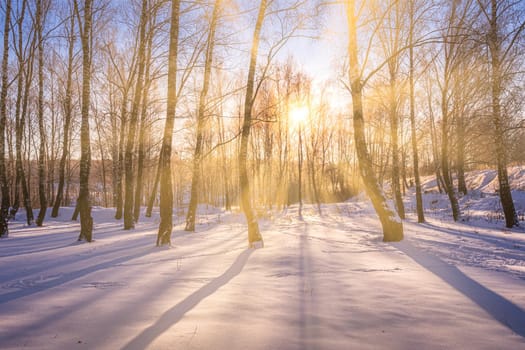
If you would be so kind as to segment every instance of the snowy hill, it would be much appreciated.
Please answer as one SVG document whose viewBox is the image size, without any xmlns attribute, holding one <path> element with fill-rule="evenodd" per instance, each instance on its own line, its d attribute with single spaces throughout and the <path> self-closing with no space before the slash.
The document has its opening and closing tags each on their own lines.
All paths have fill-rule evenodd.
<svg viewBox="0 0 525 350">
<path fill-rule="evenodd" d="M 489 225 L 495 227 L 499 227 L 504 225 L 504 218 L 499 197 L 497 191 L 498 187 L 497 172 L 494 170 L 479 170 L 466 173 L 466 181 L 469 192 L 467 195 L 459 198 L 459 202 L 463 221 L 471 222 L 474 225 L 480 226 Z M 426 214 L 432 216 L 441 218 L 445 220 L 452 216 L 448 197 L 444 194 L 439 194 L 437 184 L 434 176 L 431 176 L 422 178 L 422 189 L 425 193 L 423 197 Z M 520 221 L 525 221 L 525 167 L 513 167 L 509 169 L 509 181 L 512 189 L 512 194 L 516 210 Z M 415 201 L 412 189 L 405 198 L 406 205 L 410 212 L 415 212 Z"/>
<path fill-rule="evenodd" d="M 112 209 L 94 208 L 95 243 L 76 243 L 79 225 L 69 221 L 72 208 L 63 208 L 59 219 L 48 219 L 42 228 L 28 227 L 20 221 L 11 223 L 11 237 L 0 240 L 0 308 L 2 316 L 0 331 L 0 349 L 397 349 L 525 349 L 525 232 L 520 228 L 508 230 L 497 220 L 490 221 L 480 213 L 488 213 L 497 197 L 489 196 L 491 179 L 488 172 L 470 173 L 468 181 L 479 183 L 471 195 L 462 198 L 463 213 L 470 213 L 471 221 L 451 222 L 444 195 L 429 192 L 425 196 L 428 223 L 416 225 L 412 214 L 405 222 L 405 241 L 386 245 L 381 240 L 381 229 L 369 203 L 361 199 L 323 206 L 321 213 L 308 204 L 299 218 L 296 205 L 260 222 L 266 245 L 264 249 L 248 250 L 245 225 L 241 215 L 201 206 L 196 233 L 182 232 L 183 218 L 177 216 L 171 249 L 154 247 L 158 218 L 142 219 L 133 231 L 122 231 L 122 222 L 115 222 Z M 516 202 L 522 209 L 524 201 L 518 194 Z M 424 189 L 431 190 L 431 180 L 427 179 Z M 408 206 L 413 200 L 406 196 Z"/>
<path fill-rule="evenodd" d="M 497 170 L 476 170 L 465 173 L 465 177 L 468 189 L 487 194 L 493 194 L 497 193 L 498 187 Z M 513 190 L 525 191 L 525 167 L 523 166 L 508 167 L 509 184 Z M 437 187 L 434 176 L 423 177 L 423 188 L 428 192 L 437 192 Z"/>
</svg>

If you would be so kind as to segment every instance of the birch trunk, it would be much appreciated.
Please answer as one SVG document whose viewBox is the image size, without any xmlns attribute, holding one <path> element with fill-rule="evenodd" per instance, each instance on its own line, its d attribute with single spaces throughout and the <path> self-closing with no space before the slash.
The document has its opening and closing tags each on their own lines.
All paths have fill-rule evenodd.
<svg viewBox="0 0 525 350">
<path fill-rule="evenodd" d="M 491 79 L 492 105 L 492 114 L 494 129 L 494 139 L 496 152 L 499 189 L 499 193 L 507 228 L 511 228 L 515 226 L 519 226 L 519 223 L 512 196 L 508 178 L 507 165 L 507 154 L 505 144 L 504 127 L 502 119 L 500 97 L 501 99 L 501 85 L 502 81 L 501 72 L 501 47 L 498 32 L 498 14 L 497 10 L 498 4 L 496 0 L 491 0 L 491 8 L 490 29 L 488 37 L 491 56 L 492 75 Z"/>
<path fill-rule="evenodd" d="M 216 0 L 214 5 L 207 43 L 205 64 L 203 82 L 203 86 L 200 94 L 197 119 L 196 142 L 194 153 L 192 175 L 191 192 L 190 202 L 186 219 L 185 231 L 195 231 L 195 222 L 199 193 L 201 191 L 200 180 L 200 169 L 202 153 L 203 134 L 207 117 L 205 113 L 207 98 L 210 82 L 211 72 L 213 60 L 213 51 L 215 43 L 215 33 L 219 8 L 221 4 L 221 0 Z"/>
<path fill-rule="evenodd" d="M 255 72 L 260 38 L 260 34 L 265 16 L 267 0 L 261 0 L 253 37 L 248 74 L 244 108 L 244 116 L 241 135 L 241 142 L 238 159 L 239 169 L 239 180 L 241 196 L 241 206 L 246 218 L 248 226 L 248 241 L 250 247 L 254 247 L 257 241 L 264 245 L 257 220 L 252 208 L 249 179 L 248 180 L 247 157 L 248 148 L 252 119 L 252 111 L 254 95 L 255 76 Z"/>
<path fill-rule="evenodd" d="M 3 46 L 2 71 L 0 99 L 0 184 L 2 197 L 0 211 L 0 237 L 7 237 L 9 233 L 8 226 L 8 219 L 10 202 L 9 193 L 9 189 L 7 181 L 5 151 L 5 138 L 6 116 L 7 110 L 6 105 L 8 82 L 9 39 L 11 6 L 11 0 L 7 0 L 6 5 L 6 12 L 4 26 Z"/>
<path fill-rule="evenodd" d="M 388 203 L 374 173 L 371 158 L 366 143 L 362 99 L 362 85 L 358 57 L 357 34 L 357 28 L 355 12 L 355 0 L 347 0 L 346 5 L 348 25 L 349 43 L 348 51 L 349 59 L 349 77 L 350 81 L 353 107 L 353 114 L 354 136 L 360 173 L 367 193 L 370 198 L 382 225 L 383 231 L 383 241 L 399 241 L 403 239 L 403 226 L 401 220 L 393 208 Z"/>
<path fill-rule="evenodd" d="M 91 47 L 92 25 L 92 0 L 84 0 L 84 22 L 81 28 L 80 33 L 82 49 L 82 94 L 81 117 L 81 128 L 80 132 L 81 146 L 80 175 L 79 181 L 80 183 L 79 195 L 77 203 L 80 216 L 81 232 L 80 230 L 79 240 L 85 240 L 90 243 L 93 239 L 93 219 L 91 216 L 91 209 L 89 195 L 89 179 L 91 163 L 91 152 L 90 141 L 89 118 L 91 79 Z M 78 14 L 78 4 L 75 0 L 75 9 Z"/>
<path fill-rule="evenodd" d="M 169 52 L 168 73 L 167 105 L 166 112 L 166 120 L 160 157 L 159 172 L 160 170 L 160 221 L 157 238 L 156 246 L 171 245 L 171 236 L 173 225 L 173 187 L 171 169 L 172 139 L 177 101 L 177 67 L 179 28 L 180 0 L 172 0 Z"/>
<path fill-rule="evenodd" d="M 71 15 L 70 22 L 69 44 L 68 51 L 68 60 L 65 97 L 64 102 L 64 131 L 63 138 L 62 153 L 59 165 L 59 182 L 55 200 L 51 215 L 54 218 L 58 216 L 59 208 L 62 203 L 65 183 L 66 163 L 69 150 L 69 131 L 71 127 L 71 122 L 73 113 L 72 100 L 72 82 L 73 66 L 75 37 L 74 32 L 75 20 L 75 16 Z"/>
<path fill-rule="evenodd" d="M 133 206 L 134 196 L 133 186 L 134 182 L 133 169 L 133 151 L 135 143 L 135 137 L 137 128 L 140 105 L 142 97 L 144 81 L 144 76 L 146 53 L 146 43 L 145 36 L 148 12 L 147 0 L 142 0 L 142 5 L 139 29 L 138 67 L 137 79 L 135 88 L 133 101 L 130 115 L 129 128 L 125 152 L 124 162 L 125 174 L 125 187 L 124 210 L 124 229 L 127 230 L 134 228 Z"/>
</svg>

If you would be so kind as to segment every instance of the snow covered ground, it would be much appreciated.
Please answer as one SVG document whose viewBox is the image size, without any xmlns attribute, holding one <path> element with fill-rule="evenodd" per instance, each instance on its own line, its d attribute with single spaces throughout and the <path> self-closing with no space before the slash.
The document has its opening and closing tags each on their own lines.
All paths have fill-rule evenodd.
<svg viewBox="0 0 525 350">
<path fill-rule="evenodd" d="M 450 221 L 442 195 L 431 193 L 425 195 L 428 223 L 418 225 L 412 212 L 405 223 L 406 240 L 392 244 L 382 243 L 380 226 L 369 204 L 362 200 L 323 206 L 322 213 L 307 205 L 300 218 L 295 206 L 261 221 L 265 249 L 247 250 L 245 226 L 241 214 L 210 210 L 200 214 L 196 233 L 184 233 L 181 218 L 173 233 L 172 248 L 154 248 L 158 218 L 143 219 L 133 231 L 121 231 L 122 223 L 116 222 L 110 209 L 94 208 L 96 242 L 89 244 L 76 242 L 80 225 L 69 220 L 72 208 L 63 208 L 59 219 L 48 219 L 43 228 L 27 227 L 20 221 L 11 223 L 10 238 L 0 240 L 0 349 L 426 349 L 525 349 L 525 231 L 520 228 L 509 230 L 495 217 L 490 219 L 482 209 L 489 197 L 480 189 L 470 197 L 462 199 L 464 215 L 466 201 L 471 200 L 469 221 L 457 223 Z"/>
</svg>

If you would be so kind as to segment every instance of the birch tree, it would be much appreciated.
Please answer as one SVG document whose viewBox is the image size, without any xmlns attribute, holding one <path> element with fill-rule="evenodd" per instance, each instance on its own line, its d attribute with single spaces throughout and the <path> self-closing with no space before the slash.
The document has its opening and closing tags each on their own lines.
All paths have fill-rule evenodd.
<svg viewBox="0 0 525 350">
<path fill-rule="evenodd" d="M 141 11 L 139 28 L 138 67 L 137 76 L 129 123 L 129 131 L 128 131 L 124 162 L 125 174 L 125 189 L 124 212 L 124 230 L 134 228 L 133 207 L 134 194 L 133 187 L 135 178 L 133 172 L 133 153 L 140 109 L 140 103 L 142 99 L 144 84 L 144 76 L 146 56 L 146 28 L 148 20 L 148 4 L 147 0 L 142 0 L 142 4 Z"/>
<path fill-rule="evenodd" d="M 28 34 L 24 41 L 24 20 L 27 10 L 27 0 L 23 0 L 20 5 L 17 21 L 17 26 L 18 37 L 15 46 L 15 52 L 17 56 L 18 66 L 17 88 L 15 108 L 15 192 L 11 215 L 14 218 L 20 206 L 20 195 L 21 193 L 26 213 L 26 219 L 27 225 L 31 225 L 34 220 L 28 181 L 26 177 L 23 161 L 23 152 L 22 150 L 27 119 L 29 92 L 33 74 L 33 70 L 34 52 L 36 44 L 36 36 L 31 33 Z"/>
<path fill-rule="evenodd" d="M 172 143 L 175 115 L 177 104 L 177 69 L 179 29 L 180 0 L 172 0 L 171 5 L 170 36 L 168 60 L 168 80 L 167 97 L 166 120 L 159 162 L 160 182 L 160 220 L 157 238 L 156 246 L 171 245 L 171 236 L 173 225 L 173 187 L 171 169 Z"/>
<path fill-rule="evenodd" d="M 262 27 L 265 16 L 267 4 L 267 0 L 261 0 L 259 7 L 257 19 L 252 39 L 252 44 L 250 52 L 250 57 L 244 103 L 244 114 L 242 128 L 241 141 L 238 159 L 239 169 L 239 182 L 241 194 L 241 205 L 247 221 L 248 227 L 248 241 L 250 247 L 254 247 L 257 242 L 263 244 L 263 240 L 259 230 L 259 226 L 251 203 L 250 186 L 248 175 L 247 160 L 248 146 L 251 128 L 252 118 L 252 109 L 254 100 L 255 72 L 259 47 L 260 37 Z"/>
<path fill-rule="evenodd" d="M 62 153 L 59 164 L 59 179 L 57 191 L 52 210 L 51 217 L 58 217 L 59 208 L 63 199 L 66 174 L 66 165 L 68 154 L 70 150 L 70 137 L 69 139 L 71 125 L 73 114 L 73 105 L 72 101 L 73 87 L 73 67 L 75 39 L 75 17 L 73 12 L 70 17 L 69 27 L 66 31 L 68 40 L 68 51 L 65 96 L 62 106 L 63 106 L 63 116 L 64 114 L 63 130 Z"/>
<path fill-rule="evenodd" d="M 7 179 L 5 144 L 6 127 L 7 111 L 6 104 L 8 84 L 8 71 L 9 49 L 9 41 L 11 9 L 11 0 L 7 0 L 5 8 L 3 44 L 3 50 L 1 74 L 2 74 L 0 92 L 0 179 L 1 193 L 2 197 L 0 211 L 0 237 L 7 237 L 9 233 L 8 228 L 8 219 L 10 202 L 9 189 Z"/>
<path fill-rule="evenodd" d="M 46 133 L 44 117 L 44 78 L 43 74 L 44 64 L 44 59 L 43 55 L 44 47 L 43 31 L 45 15 L 46 11 L 45 7 L 44 0 L 37 0 L 36 6 L 35 25 L 37 38 L 38 70 L 38 95 L 37 108 L 39 135 L 38 173 L 38 183 L 39 201 L 40 207 L 36 222 L 37 226 L 42 226 L 47 209 L 47 200 L 45 188 L 46 180 L 45 160 L 46 158 Z"/>
<path fill-rule="evenodd" d="M 349 78 L 352 101 L 354 133 L 354 137 L 357 156 L 359 164 L 359 171 L 367 193 L 382 224 L 384 241 L 399 241 L 403 239 L 403 226 L 401 221 L 395 210 L 388 203 L 375 175 L 365 136 L 365 128 L 363 110 L 363 89 L 364 81 L 363 72 L 358 59 L 358 46 L 357 19 L 354 0 L 346 0 L 345 5 L 348 24 L 348 29 L 349 41 L 348 45 L 349 67 Z"/>
<path fill-rule="evenodd" d="M 488 29 L 486 37 L 486 43 L 488 47 L 490 56 L 491 103 L 494 145 L 497 161 L 497 169 L 500 198 L 505 218 L 506 227 L 510 228 L 519 225 L 519 223 L 510 188 L 507 167 L 508 157 L 506 147 L 506 138 L 504 117 L 501 106 L 501 101 L 506 81 L 505 76 L 509 76 L 513 60 L 516 56 L 514 49 L 525 30 L 525 21 L 523 17 L 516 23 L 512 23 L 512 18 L 521 10 L 515 1 L 500 1 L 492 0 L 486 5 L 482 0 L 477 1 L 488 24 Z M 507 23 L 502 23 L 505 19 L 511 20 Z"/>
<path fill-rule="evenodd" d="M 206 111 L 207 100 L 210 83 L 213 58 L 213 52 L 215 44 L 215 33 L 221 4 L 221 0 L 215 0 L 209 29 L 205 55 L 205 62 L 203 80 L 203 85 L 200 94 L 198 105 L 196 135 L 196 141 L 193 158 L 192 181 L 191 185 L 190 200 L 186 221 L 185 231 L 195 231 L 195 221 L 200 189 L 200 169 L 202 154 L 203 138 L 203 134 L 207 118 Z"/>
<path fill-rule="evenodd" d="M 451 99 L 452 85 L 452 80 L 459 64 L 462 58 L 461 42 L 465 40 L 466 36 L 465 30 L 468 26 L 469 16 L 471 12 L 472 1 L 466 1 L 463 5 L 455 1 L 452 2 L 446 18 L 447 23 L 443 35 L 443 39 L 441 79 L 437 80 L 439 85 L 441 96 L 441 167 L 444 189 L 448 196 L 451 206 L 454 221 L 459 220 L 461 215 L 457 195 L 454 187 L 450 169 L 450 147 L 452 127 Z"/>
<path fill-rule="evenodd" d="M 80 230 L 79 240 L 85 240 L 90 243 L 93 239 L 93 219 L 91 216 L 91 210 L 89 194 L 89 179 L 91 163 L 90 129 L 89 122 L 90 94 L 91 86 L 92 26 L 93 13 L 92 12 L 92 0 L 84 0 L 83 15 L 83 22 L 80 18 L 81 16 L 77 0 L 74 0 L 75 11 L 79 28 L 82 50 L 82 92 L 81 116 L 80 147 L 81 151 L 80 168 L 80 176 L 79 180 L 80 184 L 79 194 L 77 204 L 79 210 L 81 227 Z"/>
<path fill-rule="evenodd" d="M 425 220 L 422 196 L 421 181 L 419 171 L 419 160 L 415 114 L 415 89 L 414 44 L 415 18 L 415 0 L 410 0 L 409 7 L 409 16 L 410 20 L 409 29 L 409 106 L 410 120 L 411 142 L 412 149 L 414 174 L 416 197 L 416 208 L 418 219 L 418 223 L 423 223 Z"/>
</svg>

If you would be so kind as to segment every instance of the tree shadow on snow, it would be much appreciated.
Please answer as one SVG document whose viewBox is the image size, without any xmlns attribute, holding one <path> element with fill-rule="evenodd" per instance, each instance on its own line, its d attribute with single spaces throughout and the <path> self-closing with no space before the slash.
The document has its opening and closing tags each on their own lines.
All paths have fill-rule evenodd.
<svg viewBox="0 0 525 350">
<path fill-rule="evenodd" d="M 505 236 L 501 237 L 495 236 L 490 235 L 480 234 L 475 231 L 477 227 L 459 223 L 461 228 L 446 228 L 430 223 L 423 223 L 422 226 L 433 230 L 437 230 L 446 234 L 452 235 L 458 237 L 464 238 L 468 238 L 504 247 L 511 247 L 516 244 L 520 244 L 521 241 L 511 236 Z"/>
<path fill-rule="evenodd" d="M 503 325 L 509 328 L 520 336 L 525 337 L 525 311 L 517 305 L 475 281 L 459 270 L 456 266 L 447 264 L 438 258 L 415 247 L 405 240 L 397 243 L 393 243 L 394 246 L 411 258 L 417 263 L 440 278 L 475 303 Z"/>
<path fill-rule="evenodd" d="M 241 273 L 248 260 L 249 256 L 253 253 L 254 249 L 245 249 L 236 259 L 232 265 L 221 275 L 217 277 L 190 295 L 167 311 L 152 325 L 144 330 L 121 349 L 145 349 L 159 336 L 182 319 L 186 313 L 190 311 L 202 301 L 211 295 L 215 293 L 218 289 L 227 284 L 235 277 Z"/>
<path fill-rule="evenodd" d="M 93 264 L 89 263 L 82 268 L 50 276 L 46 276 L 46 278 L 34 277 L 34 281 L 29 281 L 29 287 L 10 292 L 0 295 L 0 305 L 8 302 L 53 288 L 57 287 L 72 281 L 101 270 L 109 269 L 129 261 L 140 258 L 159 251 L 157 247 L 146 247 L 142 246 L 137 249 L 133 249 L 126 247 L 127 254 L 116 258 Z M 90 257 L 97 257 L 94 255 Z"/>
</svg>

